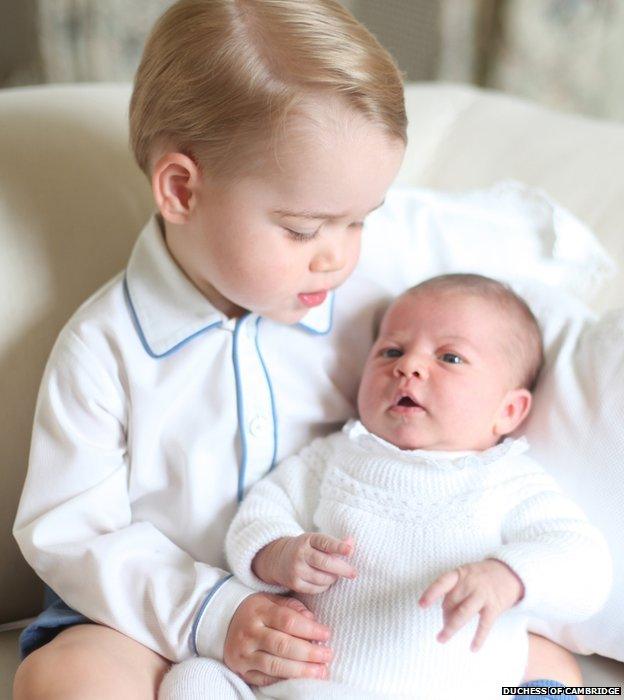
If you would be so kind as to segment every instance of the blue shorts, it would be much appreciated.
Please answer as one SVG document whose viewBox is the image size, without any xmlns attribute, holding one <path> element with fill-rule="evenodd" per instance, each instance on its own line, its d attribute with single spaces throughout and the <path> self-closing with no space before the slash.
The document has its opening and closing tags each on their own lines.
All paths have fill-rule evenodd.
<svg viewBox="0 0 624 700">
<path fill-rule="evenodd" d="M 52 589 L 46 586 L 44 603 L 46 607 L 33 622 L 24 629 L 20 636 L 19 641 L 20 656 L 22 660 L 29 654 L 52 640 L 64 629 L 79 624 L 91 623 L 91 620 L 66 605 Z"/>
<path fill-rule="evenodd" d="M 522 683 L 520 687 L 525 688 L 537 687 L 542 688 L 560 688 L 567 687 L 559 681 L 544 679 L 535 680 Z M 567 697 L 572 697 L 577 698 L 577 694 L 563 696 L 557 695 L 555 696 L 550 694 L 544 695 L 539 695 L 538 697 L 550 700 L 554 698 Z M 532 696 L 526 695 L 515 695 L 514 698 L 518 700 L 524 700 L 524 698 Z"/>
</svg>

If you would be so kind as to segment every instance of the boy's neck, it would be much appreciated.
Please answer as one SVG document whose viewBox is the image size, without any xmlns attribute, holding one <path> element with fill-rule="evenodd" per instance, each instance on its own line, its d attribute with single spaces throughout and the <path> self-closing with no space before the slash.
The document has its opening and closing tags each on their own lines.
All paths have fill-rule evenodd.
<svg viewBox="0 0 624 700">
<path fill-rule="evenodd" d="M 172 224 L 164 219 L 161 214 L 157 212 L 156 217 L 164 242 L 171 257 L 187 278 L 215 308 L 230 318 L 240 318 L 248 311 L 238 306 L 222 295 L 205 279 L 193 272 L 192 265 L 187 260 L 183 243 L 185 236 L 185 231 L 183 226 Z"/>
</svg>

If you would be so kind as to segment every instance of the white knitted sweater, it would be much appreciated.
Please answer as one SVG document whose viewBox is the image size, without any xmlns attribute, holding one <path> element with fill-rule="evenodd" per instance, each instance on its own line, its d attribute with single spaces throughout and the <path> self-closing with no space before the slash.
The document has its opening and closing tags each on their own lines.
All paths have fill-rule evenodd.
<svg viewBox="0 0 624 700">
<path fill-rule="evenodd" d="M 352 561 L 358 572 L 356 580 L 341 579 L 323 594 L 297 596 L 333 631 L 330 645 L 334 651 L 329 681 L 284 681 L 261 690 L 265 697 L 320 698 L 406 697 L 427 700 L 459 697 L 500 698 L 502 685 L 520 685 L 527 660 L 527 615 L 576 621 L 595 613 L 605 600 L 611 584 L 611 561 L 603 536 L 589 524 L 580 508 L 563 496 L 553 479 L 526 453 L 527 441 L 510 439 L 481 453 L 403 451 L 369 433 L 358 421 L 350 421 L 341 432 L 318 439 L 255 485 L 243 502 L 226 538 L 226 551 L 232 570 L 241 581 L 262 591 L 284 592 L 259 580 L 251 570 L 252 559 L 263 546 L 278 538 L 316 530 L 338 537 L 353 536 L 356 545 Z M 508 564 L 523 580 L 526 594 L 520 603 L 497 619 L 483 647 L 476 653 L 468 649 L 477 627 L 477 617 L 443 645 L 434 639 L 442 627 L 441 602 L 423 610 L 416 604 L 421 593 L 438 575 L 459 565 L 494 557 Z"/>
</svg>

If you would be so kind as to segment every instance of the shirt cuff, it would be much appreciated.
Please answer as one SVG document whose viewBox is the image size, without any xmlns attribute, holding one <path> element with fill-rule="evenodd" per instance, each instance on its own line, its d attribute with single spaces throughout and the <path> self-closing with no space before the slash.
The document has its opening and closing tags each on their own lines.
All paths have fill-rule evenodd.
<svg viewBox="0 0 624 700">
<path fill-rule="evenodd" d="M 226 541 L 226 554 L 230 568 L 242 583 L 259 591 L 278 594 L 287 593 L 288 589 L 279 585 L 268 584 L 256 576 L 252 567 L 253 559 L 265 546 L 278 539 L 285 537 L 297 537 L 305 532 L 296 521 L 263 519 L 259 520 L 237 532 Z"/>
<path fill-rule="evenodd" d="M 257 592 L 242 584 L 230 574 L 222 579 L 209 591 L 198 612 L 191 637 L 191 647 L 194 654 L 198 656 L 210 658 L 223 662 L 224 645 L 231 620 L 239 605 L 249 596 Z"/>
</svg>

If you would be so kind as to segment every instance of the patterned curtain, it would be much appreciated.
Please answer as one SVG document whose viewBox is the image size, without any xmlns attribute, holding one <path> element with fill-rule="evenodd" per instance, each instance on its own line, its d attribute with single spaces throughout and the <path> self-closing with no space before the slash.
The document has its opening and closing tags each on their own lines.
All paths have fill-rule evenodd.
<svg viewBox="0 0 624 700">
<path fill-rule="evenodd" d="M 620 67 L 624 60 L 624 0 L 342 0 L 394 54 L 408 79 L 477 83 L 513 93 L 562 109 L 618 119 L 624 119 L 624 72 Z M 155 20 L 175 0 L 0 0 L 0 86 L 41 82 L 122 81 L 132 80 L 147 33 Z"/>
<path fill-rule="evenodd" d="M 172 4 L 173 0 L 79 0 L 39 0 L 38 18 L 40 31 L 40 48 L 46 82 L 107 81 L 123 81 L 131 79 L 138 64 L 143 44 L 149 30 L 159 15 Z"/>
<path fill-rule="evenodd" d="M 348 3 L 344 3 L 363 24 L 367 26 L 393 55 L 408 80 L 433 80 L 437 74 L 440 52 L 440 24 L 441 4 L 440 0 L 352 0 Z"/>
<path fill-rule="evenodd" d="M 624 119 L 624 4 L 623 0 L 501 0 L 501 21 L 498 34 L 492 38 L 487 85 L 517 94 L 557 108 L 613 119 Z"/>
</svg>

